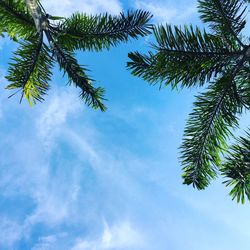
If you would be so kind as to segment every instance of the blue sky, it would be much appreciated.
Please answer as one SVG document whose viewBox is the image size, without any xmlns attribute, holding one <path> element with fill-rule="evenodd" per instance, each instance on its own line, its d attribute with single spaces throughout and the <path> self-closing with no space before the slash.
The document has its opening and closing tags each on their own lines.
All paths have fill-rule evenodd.
<svg viewBox="0 0 250 250">
<path fill-rule="evenodd" d="M 89 67 L 98 85 L 106 88 L 106 94 L 108 110 L 104 113 L 92 110 L 84 105 L 78 98 L 78 90 L 73 87 L 65 86 L 67 81 L 61 77 L 61 73 L 55 69 L 51 88 L 45 102 L 30 108 L 25 101 L 20 105 L 18 96 L 8 99 L 9 92 L 3 89 L 7 83 L 4 78 L 7 68 L 7 62 L 15 46 L 5 40 L 0 42 L 1 53 L 0 70 L 1 85 L 0 98 L 0 249 L 65 250 L 192 250 L 249 249 L 250 239 L 250 215 L 248 202 L 243 206 L 231 201 L 227 190 L 221 183 L 221 179 L 215 181 L 204 191 L 198 191 L 182 184 L 178 150 L 187 116 L 192 107 L 193 97 L 197 90 L 184 90 L 173 93 L 168 87 L 159 91 L 158 86 L 150 86 L 138 78 L 132 77 L 125 67 L 129 51 L 139 50 L 144 51 L 150 38 L 144 38 L 101 53 L 78 53 L 78 60 Z M 194 1 L 158 1 L 138 0 L 134 1 L 104 0 L 90 1 L 64 0 L 45 1 L 44 5 L 49 13 L 59 15 L 68 15 L 77 9 L 91 13 L 109 12 L 115 15 L 122 10 L 134 8 L 147 8 L 155 15 L 154 22 L 189 23 L 199 24 Z M 241 121 L 244 128 L 249 120 L 249 116 Z"/>
</svg>

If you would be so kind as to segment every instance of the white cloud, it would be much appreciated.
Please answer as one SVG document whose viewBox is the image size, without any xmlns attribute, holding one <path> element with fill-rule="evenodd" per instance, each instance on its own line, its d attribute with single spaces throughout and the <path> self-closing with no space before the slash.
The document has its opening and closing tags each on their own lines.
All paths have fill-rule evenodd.
<svg viewBox="0 0 250 250">
<path fill-rule="evenodd" d="M 101 235 L 97 240 L 93 241 L 84 240 L 78 239 L 74 246 L 73 246 L 71 250 L 111 250 L 116 249 L 114 250 L 140 249 L 143 247 L 145 240 L 140 232 L 134 228 L 130 222 L 126 220 L 110 226 L 104 221 L 104 229 Z"/>
<path fill-rule="evenodd" d="M 39 238 L 38 243 L 34 246 L 33 246 L 31 250 L 44 250 L 55 249 L 57 243 L 67 236 L 67 234 L 62 232 L 57 234 L 45 236 Z"/>
<path fill-rule="evenodd" d="M 25 234 L 28 238 L 36 226 L 42 225 L 49 229 L 52 235 L 35 239 L 33 250 L 56 249 L 88 250 L 166 249 L 170 241 L 174 242 L 169 248 L 178 244 L 190 246 L 189 249 L 200 249 L 193 246 L 193 242 L 186 243 L 191 237 L 186 236 L 185 231 L 192 237 L 197 228 L 197 221 L 201 218 L 196 214 L 197 209 L 190 204 L 183 213 L 181 208 L 184 202 L 175 209 L 175 200 L 168 196 L 169 190 L 177 190 L 180 184 L 174 182 L 170 189 L 169 182 L 177 176 L 176 163 L 172 164 L 174 172 L 167 172 L 166 162 L 170 161 L 167 156 L 165 161 L 155 156 L 150 163 L 144 158 L 140 158 L 137 153 L 129 153 L 129 145 L 120 145 L 116 142 L 117 151 L 111 150 L 106 140 L 102 137 L 104 132 L 96 123 L 94 113 L 89 112 L 88 116 L 82 115 L 75 120 L 73 116 L 83 112 L 78 106 L 76 95 L 72 95 L 59 89 L 56 95 L 50 95 L 49 99 L 39 108 L 27 112 L 33 115 L 22 117 L 29 122 L 24 126 L 17 123 L 15 129 L 11 128 L 5 139 L 0 141 L 0 145 L 4 151 L 0 174 L 0 194 L 24 196 L 31 200 L 33 207 L 20 220 L 24 227 L 12 221 L 3 221 L 0 227 L 0 234 L 6 238 L 5 246 L 19 240 Z M 145 117 L 141 117 L 144 113 L 148 115 L 149 111 L 139 106 L 128 112 L 117 110 L 126 115 L 119 116 L 124 124 L 128 123 L 132 126 L 138 125 L 138 120 L 145 122 Z M 206 242 L 206 225 L 203 231 L 199 230 L 199 241 L 195 244 Z M 58 142 L 52 150 L 44 152 L 44 145 L 45 141 L 53 145 Z M 112 114 L 107 123 L 101 124 L 111 126 L 116 115 Z M 67 230 L 67 235 L 60 237 L 55 235 L 57 231 Z M 247 231 L 248 224 L 241 219 L 237 227 L 241 224 L 243 229 Z M 165 128 L 168 121 L 164 121 L 152 127 L 159 129 L 159 124 Z M 165 188 L 157 189 L 157 185 L 164 180 Z M 193 195 L 195 190 L 182 195 L 188 197 Z M 204 216 L 209 218 L 206 209 L 200 208 L 204 212 Z M 12 149 L 7 151 L 6 140 Z M 102 217 L 107 217 L 107 222 L 102 223 Z M 162 133 L 160 137 L 165 140 L 166 133 Z M 183 220 L 187 218 L 192 219 L 192 223 Z M 70 229 L 71 224 L 75 228 L 77 232 Z M 182 235 L 178 228 L 185 229 Z M 202 199 L 196 199 L 196 203 L 201 203 Z M 9 137 L 13 137 L 13 141 L 8 142 Z M 8 188 L 12 193 L 4 192 Z M 190 206 L 193 213 L 190 218 Z M 239 216 L 235 216 L 232 220 L 237 220 Z M 30 135 L 28 130 L 35 130 Z M 79 231 L 86 236 L 82 238 Z M 60 149 L 62 154 L 56 155 Z M 66 151 L 61 150 L 66 145 Z M 184 241 L 179 241 L 180 236 Z M 173 128 L 169 127 L 170 133 Z M 129 118 L 125 119 L 127 113 Z"/>
<path fill-rule="evenodd" d="M 0 246 L 10 246 L 13 244 L 22 237 L 22 227 L 16 222 L 4 217 L 1 217 L 0 220 Z"/>
<path fill-rule="evenodd" d="M 52 94 L 48 100 L 29 117 L 29 124 L 36 124 L 34 131 L 31 135 L 27 136 L 27 134 L 21 135 L 12 152 L 13 163 L 8 161 L 4 164 L 11 164 L 11 167 L 6 168 L 6 172 L 2 172 L 0 186 L 2 190 L 5 190 L 5 195 L 24 195 L 29 197 L 34 204 L 34 208 L 23 220 L 23 226 L 22 231 L 23 235 L 28 235 L 32 232 L 32 228 L 38 224 L 42 224 L 51 227 L 59 226 L 65 223 L 76 221 L 86 222 L 88 218 L 79 214 L 84 209 L 89 212 L 88 207 L 84 202 L 85 195 L 81 188 L 84 183 L 81 183 L 85 168 L 86 163 L 90 165 L 94 173 L 101 181 L 97 184 L 104 185 L 104 188 L 120 189 L 127 195 L 133 195 L 133 191 L 137 188 L 133 181 L 125 170 L 125 165 L 133 165 L 137 164 L 133 158 L 125 157 L 124 163 L 109 152 L 109 151 L 99 140 L 97 131 L 93 128 L 94 132 L 88 132 L 92 129 L 85 124 L 81 124 L 80 128 L 83 133 L 76 129 L 72 129 L 70 125 L 74 119 L 69 119 L 83 111 L 76 100 L 76 96 L 58 89 L 57 94 Z M 139 242 L 139 237 L 131 224 L 123 222 L 116 226 L 106 227 L 99 241 L 106 249 L 113 246 L 132 245 Z M 54 167 L 50 163 L 51 157 L 60 147 L 54 143 L 63 140 L 76 156 L 76 159 L 70 159 L 69 166 L 66 166 L 67 162 L 66 158 L 60 159 Z M 51 243 L 57 245 L 57 242 L 49 242 L 44 238 L 36 247 L 39 249 L 46 248 Z M 98 199 L 99 195 L 91 192 L 91 190 L 85 190 L 95 196 L 91 199 Z M 93 209 L 94 212 L 99 205 L 95 201 Z M 44 145 L 50 147 L 50 150 L 44 150 Z M 55 147 L 51 149 L 51 145 L 55 145 Z M 98 214 L 95 219 L 102 215 Z M 13 241 L 20 239 L 14 238 Z"/>
<path fill-rule="evenodd" d="M 163 7 L 163 6 L 156 3 L 152 2 L 136 1 L 136 6 L 137 8 L 149 10 L 154 16 L 154 18 L 158 21 L 162 21 L 168 22 L 172 20 L 177 14 L 177 9 L 173 8 L 169 8 Z"/>
<path fill-rule="evenodd" d="M 57 237 L 55 235 L 52 235 L 48 236 L 39 238 L 39 243 L 37 244 L 33 247 L 32 246 L 32 250 L 48 250 L 51 245 L 57 240 Z"/>
<path fill-rule="evenodd" d="M 84 130 L 86 133 L 83 137 L 76 132 L 69 129 L 65 129 L 63 135 L 67 142 L 78 155 L 78 160 L 83 166 L 87 163 L 90 164 L 91 168 L 94 172 L 94 173 L 101 181 L 105 180 L 109 185 L 117 190 L 123 190 L 120 192 L 124 192 L 128 195 L 133 195 L 133 192 L 137 191 L 137 185 L 134 181 L 129 174 L 130 169 L 131 167 L 133 172 L 136 168 L 138 172 L 138 177 L 141 176 L 140 171 L 140 166 L 145 166 L 145 162 L 141 159 L 139 159 L 133 155 L 128 154 L 123 150 L 117 153 L 110 153 L 108 148 L 103 145 L 99 139 L 94 136 L 89 137 L 88 128 L 85 127 Z"/>
<path fill-rule="evenodd" d="M 187 19 L 196 12 L 196 10 L 195 6 L 191 1 L 188 6 L 184 6 L 179 2 L 178 1 L 178 5 L 173 5 L 173 4 L 169 2 L 147 1 L 136 0 L 135 3 L 135 7 L 141 9 L 147 10 L 151 12 L 153 15 L 156 22 L 169 23 L 177 23 L 183 21 Z"/>
<path fill-rule="evenodd" d="M 34 203 L 34 209 L 25 216 L 22 220 L 22 228 L 10 221 L 4 221 L 0 219 L 0 238 L 4 240 L 6 245 L 10 242 L 18 241 L 23 235 L 27 235 L 37 223 L 41 223 L 51 226 L 58 225 L 67 220 L 74 209 L 75 203 L 78 202 L 78 194 L 80 190 L 79 178 L 81 169 L 74 166 L 67 170 L 62 162 L 58 163 L 58 170 L 52 170 L 50 159 L 51 147 L 68 124 L 68 117 L 72 117 L 82 111 L 83 102 L 79 101 L 76 94 L 69 91 L 62 90 L 58 87 L 57 94 L 51 93 L 50 97 L 41 107 L 37 106 L 33 109 L 25 112 L 23 118 L 29 121 L 29 129 L 26 129 L 20 124 L 13 130 L 5 135 L 7 136 L 0 142 L 2 149 L 1 156 L 0 186 L 1 194 L 5 197 L 23 197 L 27 197 L 30 202 Z M 11 149 L 11 153 L 6 146 L 6 141 Z M 9 155 L 9 152 L 12 156 L 2 158 L 3 155 Z M 22 236 L 18 233 L 22 230 Z M 20 105 L 15 102 L 15 106 Z M 61 167 L 65 169 L 62 172 Z M 21 129 L 22 133 L 19 133 Z"/>
<path fill-rule="evenodd" d="M 66 190 L 63 190 L 65 188 L 58 188 L 52 187 L 54 188 L 49 188 L 49 185 L 47 185 L 44 190 L 37 190 L 36 194 L 34 194 L 33 198 L 36 203 L 37 209 L 27 218 L 26 223 L 28 227 L 40 222 L 50 226 L 53 225 L 59 224 L 66 220 L 68 218 L 69 214 L 69 208 L 71 199 L 70 198 L 68 194 L 63 193 L 63 195 L 59 193 Z"/>
<path fill-rule="evenodd" d="M 42 3 L 48 13 L 50 14 L 62 16 L 68 16 L 74 12 L 77 12 L 75 11 L 91 14 L 97 14 L 107 12 L 111 14 L 118 14 L 121 12 L 122 8 L 121 3 L 117 0 L 94 0 L 96 1 L 88 0 L 84 1 L 74 0 L 53 0 L 55 1 L 47 0 L 43 0 Z"/>
<path fill-rule="evenodd" d="M 34 128 L 34 132 L 30 134 L 26 131 L 24 134 L 20 134 L 20 138 L 14 145 L 11 155 L 13 162 L 9 161 L 7 157 L 4 163 L 9 168 L 4 168 L 1 174 L 0 188 L 3 190 L 6 197 L 16 195 L 29 197 L 34 205 L 34 209 L 22 219 L 22 228 L 8 224 L 9 231 L 16 229 L 23 234 L 13 234 L 9 242 L 19 241 L 23 235 L 29 236 L 34 226 L 38 224 L 43 224 L 51 228 L 70 222 L 76 221 L 87 222 L 86 214 L 81 216 L 82 210 L 89 211 L 83 199 L 85 196 L 81 189 L 82 184 L 81 181 L 85 167 L 85 163 L 88 162 L 94 173 L 100 180 L 99 184 L 105 182 L 104 189 L 108 186 L 117 190 L 121 189 L 127 195 L 131 195 L 136 188 L 136 186 L 127 174 L 125 170 L 125 165 L 135 165 L 132 158 L 127 158 L 123 163 L 110 153 L 108 149 L 98 141 L 98 134 L 96 130 L 88 127 L 85 123 L 80 126 L 82 133 L 70 127 L 73 119 L 68 119 L 82 112 L 82 103 L 79 104 L 75 95 L 58 88 L 56 95 L 52 93 L 47 101 L 39 108 L 33 110 L 34 112 L 28 118 L 30 126 Z M 140 241 L 140 236 L 134 228 L 129 222 L 123 222 L 116 225 L 106 226 L 98 241 L 103 247 L 103 249 L 117 249 L 117 247 L 138 245 Z M 56 164 L 56 169 L 50 162 L 52 153 L 57 151 L 60 147 L 51 148 L 57 140 L 63 140 L 68 146 L 75 153 L 77 158 L 70 161 L 70 167 L 66 166 L 66 158 L 64 158 Z M 35 249 L 49 249 L 50 245 L 58 246 L 58 242 L 50 238 L 41 238 Z M 95 196 L 92 199 L 98 199 L 99 195 L 89 190 L 85 190 Z M 91 246 L 95 246 L 93 242 L 83 241 L 81 245 L 91 244 Z M 94 206 L 91 210 L 95 211 L 98 206 L 98 202 L 94 202 Z M 20 128 L 14 131 L 13 137 L 15 138 Z M 44 150 L 44 146 L 50 146 L 50 150 Z M 95 219 L 102 215 L 97 214 Z M 36 127 L 32 126 L 36 123 Z"/>
<path fill-rule="evenodd" d="M 71 115 L 78 112 L 82 112 L 81 108 L 82 104 L 78 99 L 76 95 L 69 91 L 61 91 L 63 92 L 58 91 L 58 93 L 51 96 L 47 104 L 43 107 L 42 111 L 42 115 L 38 118 L 37 125 L 38 134 L 44 143 L 45 147 L 51 148 L 54 140 L 56 136 L 60 133 L 61 128 L 65 125 L 68 115 L 71 114 Z"/>
</svg>

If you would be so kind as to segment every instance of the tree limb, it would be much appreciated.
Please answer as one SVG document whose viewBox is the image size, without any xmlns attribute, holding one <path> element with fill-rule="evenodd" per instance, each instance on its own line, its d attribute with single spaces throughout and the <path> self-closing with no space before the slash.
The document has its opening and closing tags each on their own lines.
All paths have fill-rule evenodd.
<svg viewBox="0 0 250 250">
<path fill-rule="evenodd" d="M 42 29 L 43 16 L 41 8 L 39 5 L 37 0 L 25 0 L 26 4 L 33 19 L 38 33 L 40 33 Z"/>
</svg>

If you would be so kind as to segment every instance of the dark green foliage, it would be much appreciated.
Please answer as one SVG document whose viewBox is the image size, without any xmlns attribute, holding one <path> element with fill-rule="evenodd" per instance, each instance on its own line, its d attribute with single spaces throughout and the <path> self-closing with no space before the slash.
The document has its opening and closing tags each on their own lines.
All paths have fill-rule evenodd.
<svg viewBox="0 0 250 250">
<path fill-rule="evenodd" d="M 199 0 L 198 3 L 199 11 L 201 19 L 206 23 L 208 23 L 213 32 L 225 38 L 230 44 L 236 40 L 241 44 L 240 40 L 237 36 L 245 26 L 246 22 L 245 18 L 246 12 L 247 7 L 244 0 Z"/>
<path fill-rule="evenodd" d="M 226 65 L 236 58 L 238 54 L 238 50 L 234 50 L 225 46 L 222 38 L 206 33 L 206 31 L 200 31 L 199 27 L 185 26 L 183 29 L 179 27 L 166 25 L 166 27 L 162 26 L 159 26 L 154 29 L 154 33 L 157 43 L 158 44 L 153 46 L 156 51 L 155 55 L 151 52 L 147 55 L 142 55 L 137 52 L 128 54 L 132 61 L 128 62 L 128 66 L 134 75 L 139 75 L 151 83 L 159 82 L 167 85 L 171 84 L 173 88 L 179 84 L 183 87 L 190 87 L 196 84 L 202 85 L 213 77 L 224 71 Z"/>
<path fill-rule="evenodd" d="M 141 11 L 129 12 L 125 16 L 122 12 L 119 16 L 113 16 L 106 14 L 102 15 L 90 16 L 80 13 L 75 13 L 69 18 L 51 16 L 45 12 L 39 1 L 33 3 L 38 4 L 37 8 L 28 8 L 23 0 L 0 0 L 0 35 L 7 33 L 12 39 L 20 44 L 18 50 L 14 53 L 7 78 L 10 82 L 6 89 L 18 89 L 12 96 L 22 90 L 21 101 L 24 96 L 31 105 L 37 101 L 42 101 L 44 96 L 49 88 L 49 83 L 51 76 L 52 63 L 57 62 L 62 71 L 67 74 L 69 80 L 69 84 L 74 84 L 76 87 L 81 89 L 80 96 L 87 105 L 104 111 L 103 97 L 104 91 L 102 88 L 93 86 L 93 82 L 87 74 L 87 70 L 78 63 L 75 57 L 75 51 L 80 49 L 85 50 L 94 50 L 98 51 L 118 45 L 118 43 L 127 41 L 131 38 L 136 38 L 149 34 L 151 26 L 146 23 L 150 20 L 151 16 L 148 12 Z M 39 16 L 38 26 L 36 27 L 33 18 Z M 39 10 L 39 15 L 31 15 L 33 10 Z"/>
<path fill-rule="evenodd" d="M 16 39 L 21 39 L 19 38 L 27 39 L 36 34 L 36 29 L 34 25 L 33 26 L 33 21 L 31 15 L 29 14 L 24 2 L 25 1 L 19 0 L 0 0 L 0 33 L 5 32 L 7 32 L 10 37 Z"/>
<path fill-rule="evenodd" d="M 199 189 L 203 189 L 208 185 L 210 180 L 216 176 L 216 167 L 220 165 L 220 155 L 226 148 L 226 140 L 230 134 L 230 128 L 236 128 L 238 124 L 236 115 L 242 112 L 242 106 L 239 102 L 233 85 L 232 78 L 224 76 L 210 86 L 206 92 L 198 96 L 197 95 L 197 100 L 194 104 L 194 111 L 190 114 L 184 133 L 184 137 L 182 147 L 182 165 L 185 166 L 183 175 L 185 184 L 192 184 Z"/>
<path fill-rule="evenodd" d="M 244 204 L 245 194 L 250 201 L 250 129 L 246 136 L 246 138 L 242 137 L 239 138 L 237 143 L 231 146 L 229 150 L 229 154 L 226 158 L 222 166 L 221 171 L 222 174 L 227 180 L 223 182 L 228 186 L 233 187 L 230 193 L 233 199 L 237 198 L 237 202 L 242 202 Z"/>
<path fill-rule="evenodd" d="M 80 66 L 75 58 L 73 53 L 65 49 L 61 49 L 57 44 L 54 44 L 54 51 L 55 57 L 59 64 L 60 68 L 64 70 L 65 71 L 63 72 L 68 74 L 69 82 L 69 84 L 74 83 L 76 87 L 78 87 L 83 91 L 80 93 L 80 97 L 84 100 L 86 104 L 93 107 L 94 108 L 100 108 L 102 112 L 106 109 L 102 102 L 104 90 L 100 87 L 95 89 L 92 85 L 92 81 L 85 73 L 86 69 Z"/>
<path fill-rule="evenodd" d="M 31 105 L 37 101 L 43 101 L 43 96 L 47 91 L 49 87 L 49 83 L 51 76 L 52 62 L 46 47 L 43 43 L 43 37 L 41 36 L 34 41 L 30 42 L 22 42 L 18 50 L 14 53 L 14 57 L 12 59 L 12 63 L 10 63 L 9 73 L 6 78 L 12 83 L 5 88 L 10 89 L 17 89 L 22 90 L 22 94 L 21 98 L 22 100 L 23 95 L 28 101 Z"/>
<path fill-rule="evenodd" d="M 59 31 L 57 39 L 58 43 L 67 48 L 71 50 L 79 49 L 86 50 L 94 50 L 98 51 L 104 49 L 108 49 L 112 46 L 115 46 L 119 43 L 128 41 L 129 38 L 137 38 L 140 36 L 144 36 L 149 34 L 150 29 L 151 25 L 145 24 L 150 20 L 151 16 L 150 13 L 139 10 L 134 12 L 128 12 L 126 16 L 122 13 L 118 16 L 112 16 L 107 14 L 94 16 L 90 16 L 85 14 L 79 13 L 75 13 L 70 17 L 65 19 L 63 23 L 55 30 Z"/>
<path fill-rule="evenodd" d="M 194 104 L 194 108 L 188 119 L 181 148 L 181 160 L 183 168 L 184 183 L 203 190 L 217 174 L 221 170 L 223 174 L 232 179 L 226 184 L 234 186 L 231 195 L 239 201 L 243 201 L 244 192 L 250 198 L 247 181 L 248 176 L 244 180 L 239 178 L 239 168 L 235 167 L 241 153 L 240 146 L 233 146 L 233 152 L 225 163 L 221 164 L 221 158 L 227 151 L 227 141 L 232 135 L 232 130 L 238 128 L 238 120 L 243 111 L 250 109 L 250 44 L 245 44 L 243 40 L 247 40 L 241 33 L 246 23 L 245 16 L 247 12 L 247 1 L 239 0 L 199 0 L 198 5 L 198 10 L 203 21 L 209 24 L 210 31 L 201 30 L 197 27 L 189 26 L 179 27 L 170 25 L 154 27 L 154 32 L 156 43 L 151 46 L 153 50 L 144 55 L 137 52 L 128 54 L 131 60 L 127 64 L 133 75 L 140 76 L 151 84 L 171 85 L 173 87 L 187 87 L 208 85 L 205 91 L 197 96 Z M 249 154 L 250 145 L 246 143 L 247 139 L 241 138 L 240 141 Z"/>
<path fill-rule="evenodd" d="M 235 82 L 237 82 L 237 86 L 238 96 L 240 99 L 240 101 L 244 107 L 248 110 L 250 110 L 250 71 L 249 62 L 246 66 L 242 67 L 238 74 L 237 74 L 235 78 Z"/>
</svg>

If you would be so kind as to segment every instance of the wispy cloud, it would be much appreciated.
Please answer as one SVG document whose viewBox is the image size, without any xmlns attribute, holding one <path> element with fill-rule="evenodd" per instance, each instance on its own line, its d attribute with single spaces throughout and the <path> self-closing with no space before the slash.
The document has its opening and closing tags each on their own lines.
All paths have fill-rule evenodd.
<svg viewBox="0 0 250 250">
<path fill-rule="evenodd" d="M 64 238 L 68 236 L 67 233 L 61 232 L 61 233 L 45 236 L 41 237 L 38 239 L 38 243 L 33 246 L 31 250 L 42 250 L 55 249 L 59 249 L 60 242 L 64 240 Z M 65 247 L 67 246 L 63 246 L 63 244 L 62 243 L 62 247 Z"/>
<path fill-rule="evenodd" d="M 72 92 L 68 91 L 58 91 L 59 95 L 57 94 L 52 95 L 48 101 L 47 105 L 44 106 L 41 111 L 41 116 L 37 120 L 37 125 L 38 135 L 41 139 L 46 147 L 51 149 L 53 140 L 55 142 L 55 137 L 60 134 L 60 130 L 65 124 L 69 114 L 71 115 L 84 111 L 80 108 L 83 106 L 77 98 Z"/>
<path fill-rule="evenodd" d="M 97 14 L 107 12 L 111 14 L 119 14 L 122 9 L 122 6 L 119 0 L 97 0 L 93 1 L 89 0 L 84 1 L 72 0 L 53 0 L 55 1 L 47 0 L 43 0 L 43 4 L 48 13 L 55 15 L 64 16 L 68 16 L 74 12 L 81 12 L 91 14 Z"/>
<path fill-rule="evenodd" d="M 17 233 L 13 232 L 12 237 L 7 239 L 8 234 L 6 234 L 6 245 L 9 242 L 13 243 L 20 240 L 25 235 L 29 235 L 37 224 L 42 224 L 51 227 L 61 225 L 70 221 L 88 220 L 89 219 L 79 216 L 79 212 L 84 208 L 85 212 L 89 212 L 88 207 L 84 203 L 89 192 L 98 199 L 99 195 L 90 190 L 82 189 L 81 181 L 88 178 L 88 170 L 87 166 L 91 166 L 92 172 L 100 181 L 99 185 L 104 185 L 103 188 L 114 188 L 124 190 L 130 193 L 133 188 L 133 182 L 123 170 L 123 164 L 108 152 L 101 144 L 88 134 L 89 128 L 84 124 L 80 127 L 84 132 L 78 134 L 72 127 L 68 119 L 84 112 L 75 95 L 70 92 L 64 91 L 57 89 L 57 94 L 51 93 L 50 97 L 42 107 L 34 110 L 24 119 L 28 119 L 33 131 L 29 135 L 29 132 L 19 135 L 19 139 L 13 144 L 19 129 L 25 129 L 22 125 L 15 129 L 10 136 L 6 135 L 6 140 L 13 141 L 11 152 L 6 149 L 2 152 L 1 162 L 2 166 L 0 173 L 1 180 L 0 185 L 1 193 L 7 197 L 23 196 L 27 197 L 34 207 L 25 217 L 20 218 L 22 226 L 18 224 L 13 226 L 9 221 L 1 223 L 6 230 L 18 229 Z M 123 241 L 122 236 L 116 227 L 106 227 L 103 240 L 103 244 L 110 245 L 118 244 L 115 240 L 119 236 L 119 242 Z M 120 228 L 136 238 L 136 234 L 128 224 L 122 224 Z M 64 144 L 75 154 L 74 158 L 70 157 L 67 161 L 70 152 L 62 149 L 60 143 Z M 50 244 L 48 240 L 43 239 L 42 243 L 38 246 Z M 99 206 L 98 202 L 93 204 L 93 211 Z M 4 148 L 4 141 L 0 141 L 0 146 Z M 127 243 L 132 245 L 132 239 Z M 9 160 L 10 153 L 13 160 Z M 56 160 L 56 166 L 52 161 Z M 101 212 L 99 216 L 103 216 Z M 107 181 L 108 184 L 103 184 Z"/>
<path fill-rule="evenodd" d="M 192 0 L 187 6 L 178 1 L 177 4 L 173 4 L 173 2 L 164 1 L 164 2 L 145 0 L 147 1 L 136 0 L 135 2 L 135 6 L 136 8 L 145 9 L 151 12 L 154 16 L 154 18 L 156 22 L 165 23 L 176 23 L 183 22 L 190 18 L 192 15 L 196 13 L 196 8 Z"/>
<path fill-rule="evenodd" d="M 212 239 L 212 249 L 235 249 L 231 242 L 221 242 L 219 230 L 229 233 L 234 226 L 246 231 L 249 224 L 248 207 L 241 208 L 240 224 L 238 212 L 233 213 L 231 202 L 225 194 L 218 188 L 199 193 L 182 186 L 179 176 L 175 152 L 178 146 L 175 138 L 170 140 L 171 133 L 175 135 L 175 129 L 178 118 L 175 110 L 166 114 L 165 107 L 159 108 L 155 111 L 140 104 L 123 108 L 117 104 L 113 112 L 108 111 L 105 115 L 83 108 L 72 88 L 68 90 L 59 88 L 52 92 L 44 103 L 31 109 L 26 107 L 19 113 L 21 106 L 13 101 L 13 105 L 5 105 L 4 117 L 1 121 L 0 160 L 0 193 L 3 201 L 0 205 L 0 249 L 25 249 L 24 247 L 17 248 L 19 243 L 30 243 L 26 249 L 40 250 L 50 249 L 99 250 L 144 250 L 187 249 L 198 250 L 202 244 L 209 247 Z M 242 242 L 246 242 L 248 238 L 238 229 L 234 234 Z M 128 137 L 128 143 L 119 143 L 119 136 Z M 221 200 L 214 198 L 215 194 L 229 201 L 218 205 Z M 8 204 L 14 200 L 15 210 L 10 210 Z M 178 114 L 183 111 L 179 107 Z M 174 103 L 167 104 L 172 107 Z M 216 208 L 211 204 L 217 204 Z M 217 215 L 213 216 L 214 211 Z"/>
<path fill-rule="evenodd" d="M 58 88 L 55 92 L 52 92 L 45 103 L 32 109 L 27 107 L 28 111 L 24 113 L 23 119 L 29 123 L 18 123 L 16 127 L 11 129 L 5 136 L 6 141 L 10 142 L 11 150 L 4 146 L 5 141 L 1 140 L 0 145 L 3 149 L 0 154 L 2 167 L 0 173 L 0 191 L 6 198 L 13 197 L 27 197 L 33 208 L 18 220 L 16 228 L 20 228 L 18 236 L 11 239 L 12 243 L 19 242 L 26 236 L 32 235 L 33 230 L 37 225 L 62 230 L 63 225 L 81 224 L 78 230 L 87 230 L 90 224 L 92 225 L 88 232 L 92 237 L 84 237 L 79 241 L 75 242 L 75 246 L 89 245 L 94 248 L 100 243 L 103 249 L 137 249 L 141 246 L 143 233 L 130 218 L 128 200 L 133 202 L 139 200 L 145 202 L 140 181 L 150 176 L 154 171 L 150 166 L 149 162 L 130 152 L 126 145 L 116 145 L 117 151 L 112 151 L 107 146 L 107 141 L 103 140 L 101 135 L 90 116 L 86 116 L 86 112 L 78 101 L 75 93 Z M 131 123 L 139 127 L 138 120 L 135 116 L 139 115 L 147 115 L 145 109 L 137 106 L 128 111 L 130 118 L 126 119 L 121 118 L 123 123 Z M 35 239 L 34 249 L 43 249 L 50 244 L 56 248 L 59 244 L 56 237 Z M 67 241 L 79 239 L 80 234 L 63 236 L 60 241 Z M 106 217 L 109 211 L 113 211 L 111 220 Z M 110 121 L 114 119 L 115 114 L 111 114 Z M 148 169 L 145 174 L 141 174 L 147 167 Z M 7 213 L 7 217 L 11 219 L 12 215 Z M 101 221 L 105 217 L 105 224 Z M 98 230 L 104 227 L 103 232 Z M 152 179 L 146 182 L 151 183 Z"/>
<path fill-rule="evenodd" d="M 230 204 L 219 206 L 218 215 L 213 217 L 214 208 L 209 202 L 215 200 L 206 193 L 203 197 L 210 197 L 206 204 L 203 199 L 191 197 L 188 203 L 185 198 L 195 195 L 195 190 L 180 193 L 176 196 L 169 195 L 168 184 L 175 175 L 171 175 L 171 171 L 167 172 L 165 164 L 169 164 L 169 159 L 157 166 L 157 159 L 150 161 L 145 158 L 141 158 L 135 153 L 130 152 L 126 145 L 116 145 L 120 150 L 111 150 L 106 141 L 102 141 L 99 135 L 98 130 L 89 116 L 75 104 L 76 96 L 59 89 L 58 94 L 52 94 L 50 99 L 29 116 L 29 125 L 22 126 L 11 130 L 12 136 L 7 134 L 7 140 L 13 136 L 20 139 L 12 142 L 12 148 L 8 151 L 3 141 L 0 141 L 1 149 L 0 190 L 6 199 L 10 197 L 26 197 L 33 205 L 23 216 L 13 219 L 14 215 L 9 212 L 4 212 L 0 224 L 0 233 L 2 240 L 0 244 L 3 249 L 13 249 L 16 243 L 30 239 L 30 249 L 37 250 L 53 249 L 68 250 L 120 250 L 183 249 L 185 246 L 190 249 L 199 250 L 202 243 L 209 242 L 214 235 L 211 228 L 215 225 L 221 228 L 226 227 L 232 229 L 235 224 L 238 229 L 241 224 L 236 222 L 240 216 L 233 217 L 228 224 L 226 216 L 221 220 L 217 220 L 224 213 L 231 217 Z M 67 96 L 73 108 L 67 109 L 67 105 L 63 106 L 64 112 L 59 115 L 60 106 Z M 217 237 L 212 249 L 222 249 L 224 242 L 217 242 Z M 33 233 L 39 225 L 45 230 L 32 237 Z M 48 139 L 53 147 L 49 151 L 43 142 Z M 211 226 L 209 230 L 203 221 L 210 221 L 212 217 L 217 219 L 210 222 Z M 248 223 L 243 220 L 241 215 L 242 228 L 246 231 Z M 171 190 L 179 190 L 181 185 L 175 182 Z M 123 121 L 137 124 L 132 114 L 131 119 Z M 135 114 L 142 113 L 142 109 L 134 108 Z M 28 127 L 35 130 L 30 134 L 25 132 Z M 196 244 L 192 240 L 193 235 L 197 235 Z M 159 186 L 159 182 L 165 181 L 166 186 Z M 53 120 L 53 113 L 60 118 Z M 25 206 L 20 201 L 17 206 Z M 166 127 L 166 121 L 160 125 Z M 153 178 L 157 175 L 163 179 Z M 199 207 L 201 200 L 204 205 Z M 200 221 L 201 213 L 204 219 Z M 21 128 L 23 133 L 18 134 Z M 248 213 L 245 209 L 244 216 Z M 207 236 L 208 230 L 211 235 Z M 237 237 L 241 238 L 238 232 Z"/>
<path fill-rule="evenodd" d="M 14 220 L 12 220 L 4 216 L 1 216 L 0 219 L 0 236 L 1 234 L 0 241 L 0 247 L 3 246 L 8 247 L 12 247 L 13 243 L 19 240 L 22 236 L 22 227 Z"/>
<path fill-rule="evenodd" d="M 98 239 L 94 240 L 77 239 L 76 243 L 70 250 L 102 250 L 109 249 L 124 250 L 131 249 L 129 250 L 141 249 L 145 244 L 145 240 L 140 232 L 134 228 L 132 224 L 128 221 L 122 221 L 110 226 L 106 223 L 108 222 L 104 222 L 104 229 L 101 235 Z"/>
</svg>

